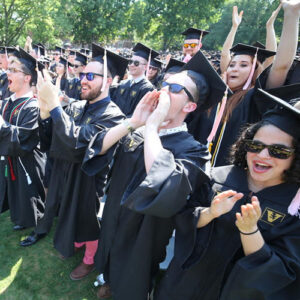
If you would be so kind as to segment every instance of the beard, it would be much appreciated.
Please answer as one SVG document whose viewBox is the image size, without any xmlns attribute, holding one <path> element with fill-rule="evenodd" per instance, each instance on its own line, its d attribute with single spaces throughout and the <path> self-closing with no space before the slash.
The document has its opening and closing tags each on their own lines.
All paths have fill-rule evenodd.
<svg viewBox="0 0 300 300">
<path fill-rule="evenodd" d="M 100 96 L 102 92 L 101 93 L 102 84 L 101 86 L 91 89 L 87 91 L 81 92 L 80 96 L 81 100 L 93 101 L 94 100 Z M 88 85 L 87 86 L 90 88 Z"/>
</svg>

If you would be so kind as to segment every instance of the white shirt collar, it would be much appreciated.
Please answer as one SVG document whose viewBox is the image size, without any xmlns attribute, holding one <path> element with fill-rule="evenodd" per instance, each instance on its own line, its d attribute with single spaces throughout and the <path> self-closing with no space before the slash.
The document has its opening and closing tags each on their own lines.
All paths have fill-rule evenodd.
<svg viewBox="0 0 300 300">
<path fill-rule="evenodd" d="M 24 95 L 23 95 L 17 99 L 22 98 L 32 98 L 33 96 L 33 92 L 31 91 L 29 92 Z M 13 101 L 17 100 L 15 93 L 12 95 L 11 96 L 11 100 Z"/>
<path fill-rule="evenodd" d="M 135 82 L 133 83 L 138 83 L 139 82 L 146 77 L 143 75 L 142 76 L 134 79 L 131 79 Z"/>
<path fill-rule="evenodd" d="M 159 131 L 159 136 L 163 136 L 172 134 L 185 131 L 188 131 L 186 123 L 181 124 L 183 125 L 174 128 L 162 129 Z"/>
</svg>

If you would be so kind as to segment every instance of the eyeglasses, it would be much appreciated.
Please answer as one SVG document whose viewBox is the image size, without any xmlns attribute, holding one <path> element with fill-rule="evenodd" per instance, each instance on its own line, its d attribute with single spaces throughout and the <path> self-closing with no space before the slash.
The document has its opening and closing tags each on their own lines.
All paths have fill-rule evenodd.
<svg viewBox="0 0 300 300">
<path fill-rule="evenodd" d="M 183 90 L 184 90 L 189 98 L 192 102 L 196 102 L 190 92 L 183 86 L 179 84 L 173 83 L 169 83 L 165 81 L 163 82 L 162 83 L 162 87 L 170 86 L 169 87 L 169 91 L 172 93 L 178 94 L 179 93 Z"/>
<path fill-rule="evenodd" d="M 144 63 L 142 63 L 138 61 L 134 60 L 129 60 L 128 63 L 128 65 L 131 65 L 132 64 L 137 67 L 141 64 L 142 65 L 147 65 Z"/>
<path fill-rule="evenodd" d="M 159 68 L 151 66 L 149 66 L 149 70 L 151 70 L 155 71 L 159 69 Z"/>
<path fill-rule="evenodd" d="M 188 48 L 189 47 L 193 49 L 197 47 L 199 44 L 197 43 L 184 43 L 183 46 L 184 48 Z"/>
<path fill-rule="evenodd" d="M 103 74 L 100 74 L 91 72 L 85 73 L 81 72 L 79 75 L 80 80 L 82 80 L 86 77 L 88 81 L 93 81 L 95 77 L 95 76 L 99 76 L 103 77 Z"/>
<path fill-rule="evenodd" d="M 260 153 L 263 149 L 267 148 L 270 156 L 275 158 L 282 159 L 288 159 L 294 153 L 295 149 L 286 146 L 274 144 L 270 145 L 267 145 L 263 143 L 258 141 L 245 139 L 244 142 L 244 147 L 245 151 L 255 153 Z"/>
<path fill-rule="evenodd" d="M 78 68 L 82 66 L 83 65 L 74 65 L 74 68 Z"/>
<path fill-rule="evenodd" d="M 26 74 L 25 72 L 19 69 L 15 68 L 7 68 L 7 72 L 14 74 L 20 72 Z"/>
</svg>

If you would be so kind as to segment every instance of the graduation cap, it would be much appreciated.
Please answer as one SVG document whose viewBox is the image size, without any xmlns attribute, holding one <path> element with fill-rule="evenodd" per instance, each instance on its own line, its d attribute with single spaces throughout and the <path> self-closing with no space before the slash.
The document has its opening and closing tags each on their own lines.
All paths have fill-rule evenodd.
<svg viewBox="0 0 300 300">
<path fill-rule="evenodd" d="M 165 73 L 176 73 L 180 72 L 180 71 L 185 64 L 184 62 L 171 58 L 165 69 Z"/>
<path fill-rule="evenodd" d="M 117 75 L 121 78 L 123 78 L 128 64 L 128 60 L 125 58 L 115 53 L 105 49 L 102 47 L 94 43 L 92 43 L 92 56 L 93 60 L 99 61 L 100 63 L 104 64 L 104 56 L 106 51 L 107 61 L 107 67 L 110 72 L 111 72 L 113 78 Z"/>
<path fill-rule="evenodd" d="M 153 59 L 159 55 L 159 53 L 152 49 L 148 47 L 141 43 L 137 43 L 133 49 L 133 55 L 141 57 L 147 60 L 148 61 L 150 57 Z"/>
<path fill-rule="evenodd" d="M 87 60 L 88 60 L 87 56 L 77 51 L 76 50 L 75 56 L 76 54 L 75 60 L 79 61 L 82 65 L 87 65 Z"/>
<path fill-rule="evenodd" d="M 191 39 L 195 39 L 202 40 L 202 37 L 210 33 L 209 32 L 209 31 L 202 30 L 194 28 L 190 27 L 192 28 L 189 28 L 183 32 L 181 34 L 185 36 L 185 40 Z"/>
<path fill-rule="evenodd" d="M 69 66 L 73 67 L 73 64 L 68 61 L 68 60 L 61 56 L 60 55 L 59 62 L 59 63 L 64 65 L 65 67 L 69 67 Z"/>
<path fill-rule="evenodd" d="M 65 54 L 65 49 L 61 47 L 57 46 L 55 46 L 55 52 L 59 52 L 60 54 L 61 55 Z"/>
<path fill-rule="evenodd" d="M 281 95 L 287 95 L 284 99 L 284 100 L 269 93 L 261 89 L 258 89 L 261 100 L 269 101 L 275 105 L 276 107 L 268 111 L 263 115 L 262 119 L 267 121 L 292 136 L 296 139 L 300 140 L 300 110 L 294 107 L 291 103 L 295 102 L 291 100 L 288 101 L 285 98 L 288 98 L 288 90 L 285 90 Z M 298 97 L 300 94 L 300 89 L 298 84 Z"/>
<path fill-rule="evenodd" d="M 89 56 L 90 52 L 91 51 L 87 48 L 82 48 L 81 47 L 80 52 L 85 54 L 85 55 Z"/>
<path fill-rule="evenodd" d="M 71 50 L 68 52 L 70 53 L 68 54 L 73 56 L 74 55 L 75 56 L 76 55 L 76 51 L 75 50 Z"/>
<path fill-rule="evenodd" d="M 162 65 L 162 61 L 159 60 L 155 58 L 150 61 L 150 66 L 158 69 L 161 69 Z"/>
<path fill-rule="evenodd" d="M 12 47 L 0 46 L 0 54 L 14 55 L 14 56 L 18 57 L 18 55 L 19 53 L 17 48 L 16 47 Z"/>
<path fill-rule="evenodd" d="M 38 56 L 45 56 L 45 47 L 44 49 L 41 45 L 37 44 L 33 44 L 32 50 L 33 49 L 35 51 Z"/>
<path fill-rule="evenodd" d="M 284 99 L 285 101 L 289 101 L 298 98 L 300 98 L 300 83 L 295 83 L 297 84 L 286 85 L 276 88 L 275 88 L 264 90 L 268 93 L 278 98 Z"/>
<path fill-rule="evenodd" d="M 266 49 L 265 45 L 258 41 L 257 41 L 253 43 L 252 46 L 257 47 L 262 49 Z"/>
<path fill-rule="evenodd" d="M 240 43 L 238 44 L 236 44 L 232 49 L 231 47 L 230 51 L 233 52 L 233 56 L 240 55 L 246 55 L 255 56 L 257 52 L 257 60 L 261 63 L 262 63 L 268 58 L 275 55 L 277 53 L 276 52 L 263 49 L 259 47 L 256 47 Z"/>
</svg>

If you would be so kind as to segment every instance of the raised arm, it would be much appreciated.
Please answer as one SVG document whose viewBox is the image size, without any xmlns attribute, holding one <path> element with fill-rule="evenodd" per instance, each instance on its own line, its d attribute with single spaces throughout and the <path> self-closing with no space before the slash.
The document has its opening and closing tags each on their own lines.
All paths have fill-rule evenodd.
<svg viewBox="0 0 300 300">
<path fill-rule="evenodd" d="M 299 29 L 300 4 L 300 0 L 283 0 L 281 1 L 284 12 L 284 18 L 282 32 L 280 42 L 278 48 L 277 53 L 272 66 L 267 80 L 266 87 L 268 89 L 279 87 L 283 85 L 286 79 L 286 77 L 295 57 L 296 53 L 298 39 Z"/>
<path fill-rule="evenodd" d="M 240 24 L 242 20 L 243 11 L 241 11 L 238 15 L 238 10 L 237 6 L 233 6 L 232 19 L 232 26 L 230 31 L 225 41 L 222 49 L 221 56 L 220 65 L 221 73 L 225 72 L 227 68 L 231 58 L 230 55 L 230 50 L 232 47 L 238 27 Z"/>
</svg>

